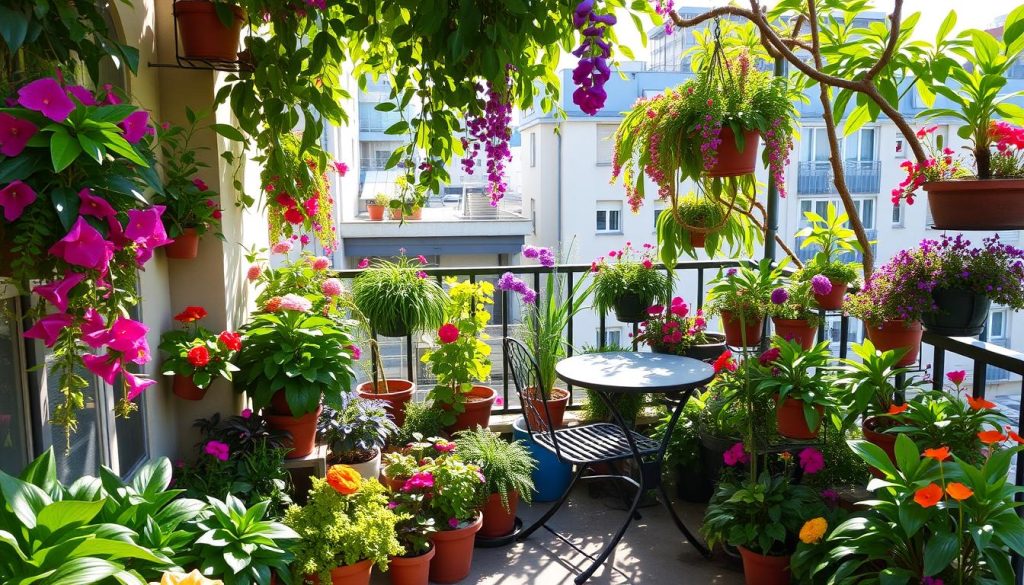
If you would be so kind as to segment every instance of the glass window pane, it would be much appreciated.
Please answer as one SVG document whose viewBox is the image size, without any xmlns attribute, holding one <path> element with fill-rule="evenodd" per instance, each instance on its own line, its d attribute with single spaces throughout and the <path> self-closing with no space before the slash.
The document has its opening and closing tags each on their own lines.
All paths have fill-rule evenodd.
<svg viewBox="0 0 1024 585">
<path fill-rule="evenodd" d="M 606 211 L 602 210 L 598 210 L 596 214 L 596 229 L 599 231 L 606 231 L 607 229 Z"/>
<path fill-rule="evenodd" d="M 1000 311 L 991 313 L 991 317 L 989 337 L 992 338 L 999 338 L 1004 337 L 1004 313 Z"/>
<path fill-rule="evenodd" d="M 893 204 L 892 213 L 892 224 L 898 224 L 902 223 L 901 214 L 902 209 L 900 203 L 895 203 L 897 204 Z"/>
<path fill-rule="evenodd" d="M 123 477 L 127 475 L 147 457 L 147 449 L 144 400 L 146 400 L 146 392 L 136 399 L 139 409 L 132 413 L 128 418 L 120 417 L 115 417 L 116 444 L 118 451 L 118 473 Z M 119 394 L 122 383 L 119 379 L 115 387 L 115 400 L 119 399 Z"/>
<path fill-rule="evenodd" d="M 801 161 L 809 161 L 813 160 L 812 153 L 814 152 L 813 148 L 814 140 L 814 129 L 808 129 L 804 134 L 801 140 Z"/>
<path fill-rule="evenodd" d="M 26 395 L 22 383 L 21 373 L 24 369 L 18 349 L 21 339 L 18 334 L 14 299 L 0 300 L 0 470 L 12 475 L 18 475 L 28 462 L 27 427 L 25 401 Z"/>
<path fill-rule="evenodd" d="M 866 161 L 874 160 L 874 141 L 875 129 L 862 129 L 860 133 L 860 155 L 859 160 Z"/>
<path fill-rule="evenodd" d="M 609 217 L 608 222 L 610 231 L 620 231 L 619 218 L 619 212 L 614 210 L 609 212 Z"/>
<path fill-rule="evenodd" d="M 827 136 L 825 129 L 816 129 L 814 133 L 815 137 L 814 152 L 815 152 L 814 161 L 827 161 L 830 155 L 830 151 Z"/>
<path fill-rule="evenodd" d="M 874 229 L 875 225 L 874 210 L 874 200 L 870 199 L 862 199 L 858 210 L 862 220 L 865 229 Z"/>
<path fill-rule="evenodd" d="M 96 475 L 102 462 L 99 442 L 100 432 L 98 416 L 98 402 L 96 377 L 84 368 L 79 368 L 78 374 L 89 381 L 89 386 L 83 389 L 85 407 L 76 413 L 78 422 L 77 429 L 71 436 L 69 446 L 63 427 L 50 424 L 43 424 L 43 436 L 44 446 L 53 445 L 58 478 L 64 482 L 69 482 L 84 475 Z M 40 370 L 35 373 L 35 382 L 42 391 L 48 409 L 43 414 L 44 421 L 48 421 L 50 409 L 63 401 L 63 396 L 60 392 L 58 380 L 49 375 L 49 370 L 54 364 L 53 356 L 39 342 L 35 344 L 37 360 L 44 360 L 46 372 Z"/>
</svg>

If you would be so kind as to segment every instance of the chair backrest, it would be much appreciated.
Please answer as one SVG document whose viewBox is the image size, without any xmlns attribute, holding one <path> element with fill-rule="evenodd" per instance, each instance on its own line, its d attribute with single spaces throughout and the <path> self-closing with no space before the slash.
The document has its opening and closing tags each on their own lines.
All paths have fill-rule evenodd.
<svg viewBox="0 0 1024 585">
<path fill-rule="evenodd" d="M 556 456 L 560 457 L 555 430 L 549 415 L 548 399 L 539 389 L 544 387 L 540 369 L 534 357 L 526 346 L 521 342 L 515 339 L 506 337 L 503 342 L 505 355 L 508 362 L 512 378 L 523 409 L 526 427 L 531 436 L 535 433 L 544 433 L 548 434 L 555 449 Z"/>
</svg>

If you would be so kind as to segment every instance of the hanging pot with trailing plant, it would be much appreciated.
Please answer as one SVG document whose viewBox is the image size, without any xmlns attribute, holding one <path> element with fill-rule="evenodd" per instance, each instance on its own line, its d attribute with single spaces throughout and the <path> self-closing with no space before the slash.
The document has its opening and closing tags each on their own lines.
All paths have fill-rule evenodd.
<svg viewBox="0 0 1024 585">
<path fill-rule="evenodd" d="M 176 0 L 173 4 L 173 12 L 178 24 L 181 42 L 182 58 L 197 59 L 232 62 L 237 60 L 242 27 L 244 23 L 244 13 L 241 7 L 223 2 L 204 0 Z"/>
</svg>

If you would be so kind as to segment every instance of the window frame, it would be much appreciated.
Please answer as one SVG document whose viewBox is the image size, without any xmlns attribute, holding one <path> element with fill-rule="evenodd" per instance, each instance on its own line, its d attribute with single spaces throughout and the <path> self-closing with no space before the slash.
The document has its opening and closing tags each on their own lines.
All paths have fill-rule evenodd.
<svg viewBox="0 0 1024 585">
<path fill-rule="evenodd" d="M 595 126 L 595 165 L 599 167 L 611 166 L 614 158 L 614 135 L 619 125 L 615 124 L 596 123 Z M 609 131 L 611 132 L 602 137 L 602 131 Z"/>
<path fill-rule="evenodd" d="M 595 211 L 595 219 L 594 230 L 596 235 L 621 235 L 623 232 L 623 226 L 622 201 L 598 201 Z M 605 215 L 605 229 L 598 228 L 599 217 L 603 212 Z M 616 229 L 611 229 L 611 213 L 616 213 Z"/>
</svg>

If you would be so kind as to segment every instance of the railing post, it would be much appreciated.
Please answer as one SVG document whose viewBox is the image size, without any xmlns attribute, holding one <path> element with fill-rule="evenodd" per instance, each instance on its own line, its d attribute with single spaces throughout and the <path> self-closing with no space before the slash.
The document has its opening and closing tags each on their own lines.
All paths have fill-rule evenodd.
<svg viewBox="0 0 1024 585">
<path fill-rule="evenodd" d="M 939 348 L 933 348 L 933 375 L 932 386 L 933 390 L 942 390 L 943 386 L 943 381 L 945 373 L 945 349 Z"/>
</svg>

